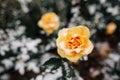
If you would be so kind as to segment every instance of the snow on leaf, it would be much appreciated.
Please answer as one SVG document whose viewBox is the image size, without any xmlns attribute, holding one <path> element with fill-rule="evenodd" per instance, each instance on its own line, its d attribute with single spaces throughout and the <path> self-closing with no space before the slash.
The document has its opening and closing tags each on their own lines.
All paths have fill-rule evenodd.
<svg viewBox="0 0 120 80">
<path fill-rule="evenodd" d="M 58 58 L 52 58 L 50 59 L 43 64 L 46 68 L 50 68 L 51 70 L 55 70 L 59 68 L 61 65 L 61 60 Z"/>
<path fill-rule="evenodd" d="M 62 64 L 63 76 L 66 78 L 71 78 L 73 75 L 73 70 L 69 64 L 67 62 L 63 61 L 62 60 L 63 66 Z"/>
<path fill-rule="evenodd" d="M 22 76 L 25 72 L 25 63 L 21 61 L 18 61 L 15 66 L 15 69 L 16 71 L 17 69 Z"/>
<path fill-rule="evenodd" d="M 43 80 L 43 76 L 42 75 L 38 75 L 35 80 Z"/>
</svg>

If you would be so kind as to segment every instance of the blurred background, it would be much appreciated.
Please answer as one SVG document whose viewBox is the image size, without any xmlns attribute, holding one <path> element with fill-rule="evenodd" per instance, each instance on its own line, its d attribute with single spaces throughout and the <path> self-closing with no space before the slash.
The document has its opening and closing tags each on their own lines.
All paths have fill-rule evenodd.
<svg viewBox="0 0 120 80">
<path fill-rule="evenodd" d="M 120 80 L 120 0 L 0 0 L 0 80 Z M 62 60 L 57 53 L 57 50 L 55 41 L 57 37 L 58 30 L 63 29 L 61 28 L 73 27 L 78 25 L 86 25 L 90 29 L 91 35 L 90 39 L 94 44 L 94 49 L 90 55 L 88 55 L 88 60 L 84 59 L 79 61 L 79 63 L 71 63 L 65 60 Z M 40 20 L 42 15 L 47 12 L 53 12 L 57 14 L 60 19 L 60 27 L 51 34 L 46 33 L 44 30 L 37 25 L 39 20 Z"/>
</svg>

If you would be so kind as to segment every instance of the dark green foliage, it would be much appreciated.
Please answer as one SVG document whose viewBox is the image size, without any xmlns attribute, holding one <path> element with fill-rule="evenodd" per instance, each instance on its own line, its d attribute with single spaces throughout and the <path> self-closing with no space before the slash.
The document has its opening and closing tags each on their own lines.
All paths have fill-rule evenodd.
<svg viewBox="0 0 120 80">
<path fill-rule="evenodd" d="M 51 70 L 55 70 L 59 68 L 61 65 L 61 59 L 57 58 L 51 58 L 51 59 L 45 62 L 44 65 L 46 68 L 50 68 Z"/>
<path fill-rule="evenodd" d="M 44 63 L 44 65 L 46 68 L 50 68 L 52 70 L 57 70 L 60 66 L 62 68 L 62 72 L 63 76 L 58 79 L 59 80 L 59 79 L 62 80 L 66 80 L 68 78 L 72 78 L 73 76 L 73 70 L 71 66 L 69 65 L 67 60 L 66 59 L 52 58 L 50 59 Z"/>
</svg>

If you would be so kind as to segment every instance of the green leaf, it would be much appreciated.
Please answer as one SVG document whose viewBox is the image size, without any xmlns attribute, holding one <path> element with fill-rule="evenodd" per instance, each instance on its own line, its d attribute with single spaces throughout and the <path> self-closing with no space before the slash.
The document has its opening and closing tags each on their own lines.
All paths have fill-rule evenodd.
<svg viewBox="0 0 120 80">
<path fill-rule="evenodd" d="M 61 77 L 56 80 L 68 80 L 64 77 Z"/>
<path fill-rule="evenodd" d="M 73 76 L 73 70 L 71 66 L 66 62 L 62 61 L 63 65 L 62 66 L 63 76 L 67 78 L 69 78 Z"/>
<path fill-rule="evenodd" d="M 47 68 L 51 68 L 49 69 L 54 70 L 58 69 L 61 65 L 61 59 L 56 58 L 52 58 L 50 59 L 44 63 L 44 66 Z"/>
<path fill-rule="evenodd" d="M 44 65 L 47 69 L 48 68 L 52 70 L 55 70 L 59 68 L 60 66 L 62 68 L 62 72 L 63 76 L 57 79 L 60 80 L 67 80 L 67 79 L 72 77 L 74 72 L 73 71 L 72 67 L 68 64 L 68 60 L 63 58 L 62 59 L 56 58 L 52 58 L 50 59 L 44 63 Z"/>
</svg>

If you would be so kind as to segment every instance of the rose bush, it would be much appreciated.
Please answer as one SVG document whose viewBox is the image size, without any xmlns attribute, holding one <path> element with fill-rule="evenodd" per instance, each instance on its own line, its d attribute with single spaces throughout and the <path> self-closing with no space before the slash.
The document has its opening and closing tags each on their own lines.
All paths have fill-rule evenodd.
<svg viewBox="0 0 120 80">
<path fill-rule="evenodd" d="M 86 55 L 87 55 L 92 52 L 93 48 L 94 47 L 92 43 L 89 39 L 90 35 L 90 33 L 89 29 L 85 26 L 75 26 L 77 27 L 67 28 L 63 29 L 59 31 L 58 36 L 58 38 L 56 40 L 56 44 L 58 48 L 57 50 L 59 55 L 64 58 L 66 58 L 72 62 L 76 62 L 77 61 L 82 57 Z"/>
</svg>

